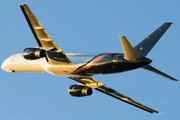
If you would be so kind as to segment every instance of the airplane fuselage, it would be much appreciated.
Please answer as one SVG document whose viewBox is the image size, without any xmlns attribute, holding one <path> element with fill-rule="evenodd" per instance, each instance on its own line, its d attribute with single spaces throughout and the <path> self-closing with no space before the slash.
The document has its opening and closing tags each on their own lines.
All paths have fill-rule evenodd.
<svg viewBox="0 0 180 120">
<path fill-rule="evenodd" d="M 152 62 L 150 59 L 144 57 L 143 56 L 141 60 L 127 61 L 129 60 L 124 59 L 124 54 L 118 53 L 110 53 L 94 54 L 74 53 L 66 53 L 66 54 L 71 61 L 72 61 L 73 65 L 54 65 L 48 64 L 48 63 L 45 58 L 41 58 L 34 60 L 28 60 L 23 57 L 23 54 L 19 53 L 11 56 L 5 60 L 2 66 L 3 69 L 8 72 L 24 72 L 49 73 L 58 76 L 79 77 L 87 76 L 91 76 L 99 74 L 106 74 L 123 72 L 145 66 Z"/>
<path fill-rule="evenodd" d="M 157 29 L 136 46 L 132 48 L 132 46 L 126 37 L 122 35 L 119 36 L 123 48 L 124 54 L 118 53 L 103 53 L 99 54 L 75 53 L 65 53 L 62 49 L 58 47 L 50 36 L 35 16 L 31 10 L 26 3 L 20 5 L 22 11 L 33 34 L 39 47 L 25 48 L 22 53 L 12 55 L 4 61 L 2 65 L 2 69 L 8 72 L 18 72 L 41 73 L 47 73 L 58 76 L 65 76 L 80 83 L 81 84 L 75 85 L 71 85 L 68 90 L 70 95 L 74 97 L 79 97 L 90 96 L 92 93 L 92 88 L 106 94 L 117 99 L 125 102 L 151 113 L 159 113 L 159 112 L 140 103 L 116 91 L 91 77 L 91 76 L 96 75 L 116 73 L 124 72 L 130 70 L 141 68 L 156 73 L 174 81 L 178 80 L 172 77 L 149 65 L 153 61 L 145 57 L 150 51 L 157 42 L 170 26 L 173 23 L 165 23 Z"/>
</svg>

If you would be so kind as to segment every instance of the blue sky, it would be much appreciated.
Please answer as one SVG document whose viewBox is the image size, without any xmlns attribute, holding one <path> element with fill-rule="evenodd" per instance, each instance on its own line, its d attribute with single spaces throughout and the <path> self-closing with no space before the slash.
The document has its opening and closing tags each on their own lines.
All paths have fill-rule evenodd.
<svg viewBox="0 0 180 120">
<path fill-rule="evenodd" d="M 180 10 L 179 6 L 180 2 L 176 0 L 152 0 L 150 1 L 136 0 L 137 1 L 129 0 L 124 1 L 120 0 L 107 1 L 109 0 L 93 0 L 89 1 L 83 0 L 62 0 L 47 1 L 41 0 L 17 0 L 13 1 L 8 0 L 0 2 L 0 13 L 1 17 L 0 22 L 1 43 L 0 48 L 1 51 L 0 64 L 8 57 L 13 54 L 22 52 L 27 47 L 36 47 L 37 44 L 19 7 L 20 3 L 27 3 L 38 19 L 59 47 L 67 53 L 80 52 L 88 53 L 123 52 L 121 44 L 119 39 L 119 35 L 125 35 L 133 46 L 137 44 L 165 22 L 174 22 L 168 30 L 147 57 L 153 60 L 151 65 L 180 80 L 179 73 L 179 62 L 180 58 L 179 51 L 179 37 L 180 19 L 179 14 Z M 180 96 L 180 83 L 172 81 L 142 69 L 138 69 L 120 74 L 105 75 L 92 77 L 97 80 L 104 83 L 108 86 L 152 108 L 161 112 L 161 114 L 150 114 L 142 110 L 94 90 L 93 95 L 89 97 L 77 98 L 73 97 L 68 94 L 68 89 L 70 85 L 78 83 L 65 77 L 57 77 L 49 74 L 33 73 L 10 73 L 0 70 L 1 79 L 0 82 L 0 119 L 3 120 L 65 120 L 79 119 L 94 120 L 101 119 L 105 120 L 114 119 L 133 120 L 131 119 L 142 120 L 171 120 L 179 120 L 180 116 L 180 106 L 179 102 Z"/>
</svg>

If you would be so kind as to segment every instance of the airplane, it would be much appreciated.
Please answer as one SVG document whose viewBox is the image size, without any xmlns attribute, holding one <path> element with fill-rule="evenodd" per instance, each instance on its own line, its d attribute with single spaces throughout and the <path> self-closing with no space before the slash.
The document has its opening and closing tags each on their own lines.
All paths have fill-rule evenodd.
<svg viewBox="0 0 180 120">
<path fill-rule="evenodd" d="M 64 53 L 55 43 L 35 16 L 26 3 L 22 3 L 20 7 L 34 36 L 39 47 L 27 48 L 24 49 L 23 53 L 14 54 L 8 58 L 2 63 L 1 67 L 4 71 L 18 73 L 22 73 L 26 72 L 31 73 L 48 73 L 57 76 L 65 76 L 80 83 L 76 85 L 71 85 L 69 88 L 69 93 L 71 96 L 78 97 L 90 96 L 93 92 L 92 89 L 99 91 L 117 99 L 132 105 L 148 112 L 153 113 L 161 113 L 155 110 L 140 103 L 116 91 L 102 83 L 92 78 L 92 76 L 97 75 L 109 74 L 116 73 L 120 73 L 135 69 L 140 68 L 153 72 L 174 81 L 178 81 L 178 80 L 170 76 L 151 66 L 150 64 L 152 60 L 146 57 L 147 55 L 154 46 L 166 31 L 170 27 L 172 23 L 171 22 L 167 22 L 162 25 L 146 38 L 136 46 L 135 45 L 134 49 L 125 36 L 119 36 L 122 46 L 124 53 L 102 53 L 98 54 L 92 53 Z"/>
</svg>

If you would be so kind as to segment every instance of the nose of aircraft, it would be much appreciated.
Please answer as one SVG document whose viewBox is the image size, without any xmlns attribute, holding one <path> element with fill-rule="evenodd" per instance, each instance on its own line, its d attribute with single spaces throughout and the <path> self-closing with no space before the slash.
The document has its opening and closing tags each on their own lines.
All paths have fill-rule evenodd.
<svg viewBox="0 0 180 120">
<path fill-rule="evenodd" d="M 1 66 L 1 67 L 5 72 L 5 66 L 4 61 Z"/>
<path fill-rule="evenodd" d="M 7 64 L 6 60 L 2 63 L 1 67 L 5 72 L 7 68 Z"/>
<path fill-rule="evenodd" d="M 10 68 L 10 63 L 7 61 L 9 61 L 8 58 L 2 63 L 1 67 L 4 71 L 9 72 L 13 72 Z"/>
</svg>

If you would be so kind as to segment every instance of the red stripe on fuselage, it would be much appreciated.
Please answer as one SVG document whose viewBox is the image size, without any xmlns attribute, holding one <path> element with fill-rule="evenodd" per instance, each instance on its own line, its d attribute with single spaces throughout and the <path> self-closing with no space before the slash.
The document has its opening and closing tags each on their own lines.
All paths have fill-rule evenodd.
<svg viewBox="0 0 180 120">
<path fill-rule="evenodd" d="M 86 70 L 99 61 L 106 56 L 111 55 L 109 54 L 113 54 L 114 53 L 110 53 L 106 54 L 102 56 L 101 56 L 97 59 L 91 63 L 91 64 L 86 67 L 72 73 L 76 73 L 81 72 L 85 70 Z"/>
</svg>

